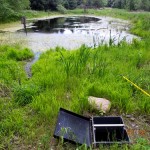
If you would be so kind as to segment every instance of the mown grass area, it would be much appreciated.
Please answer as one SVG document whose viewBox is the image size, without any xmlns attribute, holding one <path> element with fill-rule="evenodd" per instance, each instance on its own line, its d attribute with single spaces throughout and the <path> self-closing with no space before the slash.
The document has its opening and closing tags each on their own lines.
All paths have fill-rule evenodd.
<svg viewBox="0 0 150 150">
<path fill-rule="evenodd" d="M 88 113 L 93 113 L 93 111 L 90 107 L 87 100 L 88 96 L 94 96 L 108 98 L 112 103 L 112 108 L 116 108 L 117 114 L 128 113 L 126 114 L 145 115 L 150 115 L 150 98 L 125 80 L 123 79 L 122 75 L 124 75 L 144 90 L 150 93 L 150 51 L 149 44 L 150 40 L 148 36 L 149 32 L 149 13 L 135 13 L 122 10 L 114 10 L 110 9 L 109 11 L 105 10 L 89 10 L 88 14 L 99 15 L 106 15 L 116 17 L 130 18 L 134 25 L 131 31 L 139 35 L 143 38 L 142 41 L 134 40 L 130 45 L 123 41 L 117 45 L 111 44 L 111 46 L 107 45 L 102 45 L 96 48 L 89 48 L 85 46 L 73 51 L 68 51 L 62 48 L 51 49 L 41 55 L 40 59 L 32 66 L 32 78 L 28 79 L 25 73 L 24 66 L 27 60 L 32 58 L 34 56 L 28 48 L 22 50 L 19 45 L 13 46 L 0 45 L 0 126 L 0 149 L 35 149 L 48 149 L 54 145 L 52 138 L 59 108 L 62 107 L 82 115 Z M 149 144 L 148 137 L 145 139 L 139 137 L 134 145 L 129 146 L 125 145 L 122 149 L 149 149 Z M 76 149 L 76 146 L 65 144 L 59 143 L 55 145 L 55 149 Z M 80 10 L 75 10 L 69 13 L 72 14 L 81 14 Z M 121 149 L 115 145 L 109 149 Z M 87 149 L 84 145 L 77 148 L 80 149 Z M 95 115 L 100 115 L 100 113 L 94 111 Z M 107 147 L 103 147 L 103 149 L 108 149 Z"/>
</svg>

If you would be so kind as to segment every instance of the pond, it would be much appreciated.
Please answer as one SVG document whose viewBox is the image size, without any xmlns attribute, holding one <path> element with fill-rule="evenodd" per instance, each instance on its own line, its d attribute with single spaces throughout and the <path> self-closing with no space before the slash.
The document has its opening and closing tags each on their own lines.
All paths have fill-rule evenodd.
<svg viewBox="0 0 150 150">
<path fill-rule="evenodd" d="M 84 44 L 90 47 L 91 47 L 107 43 L 109 43 L 111 37 L 113 43 L 116 44 L 122 40 L 126 40 L 127 42 L 131 42 L 133 38 L 139 38 L 129 33 L 130 25 L 129 21 L 124 21 L 124 20 L 107 17 L 102 17 L 80 16 L 69 16 L 67 17 L 58 17 L 50 19 L 38 20 L 33 22 L 29 25 L 27 27 L 27 37 L 25 34 L 23 30 L 18 30 L 18 32 L 17 33 L 26 38 L 28 45 L 33 51 L 34 53 L 39 52 L 41 52 L 51 48 L 55 48 L 57 46 L 63 47 L 69 50 L 75 49 L 79 48 L 82 44 Z"/>
<path fill-rule="evenodd" d="M 78 48 L 83 44 L 88 45 L 86 46 L 92 47 L 104 44 L 107 43 L 108 45 L 111 38 L 113 44 L 116 44 L 121 41 L 124 40 L 130 43 L 134 38 L 140 38 L 136 36 L 129 33 L 130 26 L 129 22 L 124 20 L 107 17 L 80 16 L 68 16 L 66 17 L 62 16 L 60 17 L 56 17 L 32 21 L 31 23 L 27 24 L 27 36 L 24 31 L 23 26 L 17 26 L 13 28 L 6 29 L 3 31 L 9 31 L 0 33 L 0 44 L 4 42 L 8 44 L 17 43 L 21 44 L 20 43 L 26 47 L 28 47 L 33 51 L 35 55 L 34 59 L 30 62 L 29 61 L 25 67 L 28 77 L 32 77 L 31 70 L 31 65 L 39 59 L 41 52 L 43 52 L 51 48 L 55 48 L 57 46 L 63 47 L 69 50 L 77 49 Z"/>
</svg>

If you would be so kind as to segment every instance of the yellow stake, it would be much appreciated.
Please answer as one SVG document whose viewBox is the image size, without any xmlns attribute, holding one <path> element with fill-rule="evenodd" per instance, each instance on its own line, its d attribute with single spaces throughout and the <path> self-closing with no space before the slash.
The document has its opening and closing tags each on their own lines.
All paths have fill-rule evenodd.
<svg viewBox="0 0 150 150">
<path fill-rule="evenodd" d="M 144 93 L 146 95 L 150 97 L 150 94 L 149 94 L 138 86 L 131 81 L 127 78 L 124 76 L 123 77 L 124 79 L 129 82 L 133 85 L 138 89 Z"/>
</svg>

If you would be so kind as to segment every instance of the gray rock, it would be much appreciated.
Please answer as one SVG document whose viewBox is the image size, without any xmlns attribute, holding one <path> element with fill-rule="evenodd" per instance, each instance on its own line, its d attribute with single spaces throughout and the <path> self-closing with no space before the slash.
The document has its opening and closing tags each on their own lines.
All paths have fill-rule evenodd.
<svg viewBox="0 0 150 150">
<path fill-rule="evenodd" d="M 131 115 L 126 115 L 126 118 L 131 118 L 133 116 Z"/>
<path fill-rule="evenodd" d="M 109 112 L 109 111 L 111 107 L 111 102 L 108 100 L 104 98 L 100 98 L 89 96 L 88 99 L 89 104 L 95 109 L 96 109 L 104 113 Z"/>
<path fill-rule="evenodd" d="M 135 118 L 131 117 L 133 118 L 130 118 L 131 121 L 135 121 Z"/>
</svg>

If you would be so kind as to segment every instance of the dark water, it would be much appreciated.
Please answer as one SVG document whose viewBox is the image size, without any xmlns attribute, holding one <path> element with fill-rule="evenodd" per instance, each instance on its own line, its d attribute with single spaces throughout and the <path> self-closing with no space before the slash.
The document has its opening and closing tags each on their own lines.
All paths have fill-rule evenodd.
<svg viewBox="0 0 150 150">
<path fill-rule="evenodd" d="M 61 33 L 63 34 L 66 30 L 67 28 L 70 32 L 74 33 L 77 31 L 74 29 L 80 29 L 85 28 L 85 24 L 92 23 L 94 23 L 100 21 L 100 19 L 99 18 L 89 17 L 85 17 L 81 16 L 83 17 L 63 17 L 50 19 L 44 20 L 40 20 L 35 22 L 31 27 L 27 28 L 28 32 L 32 32 L 47 33 Z"/>
</svg>

